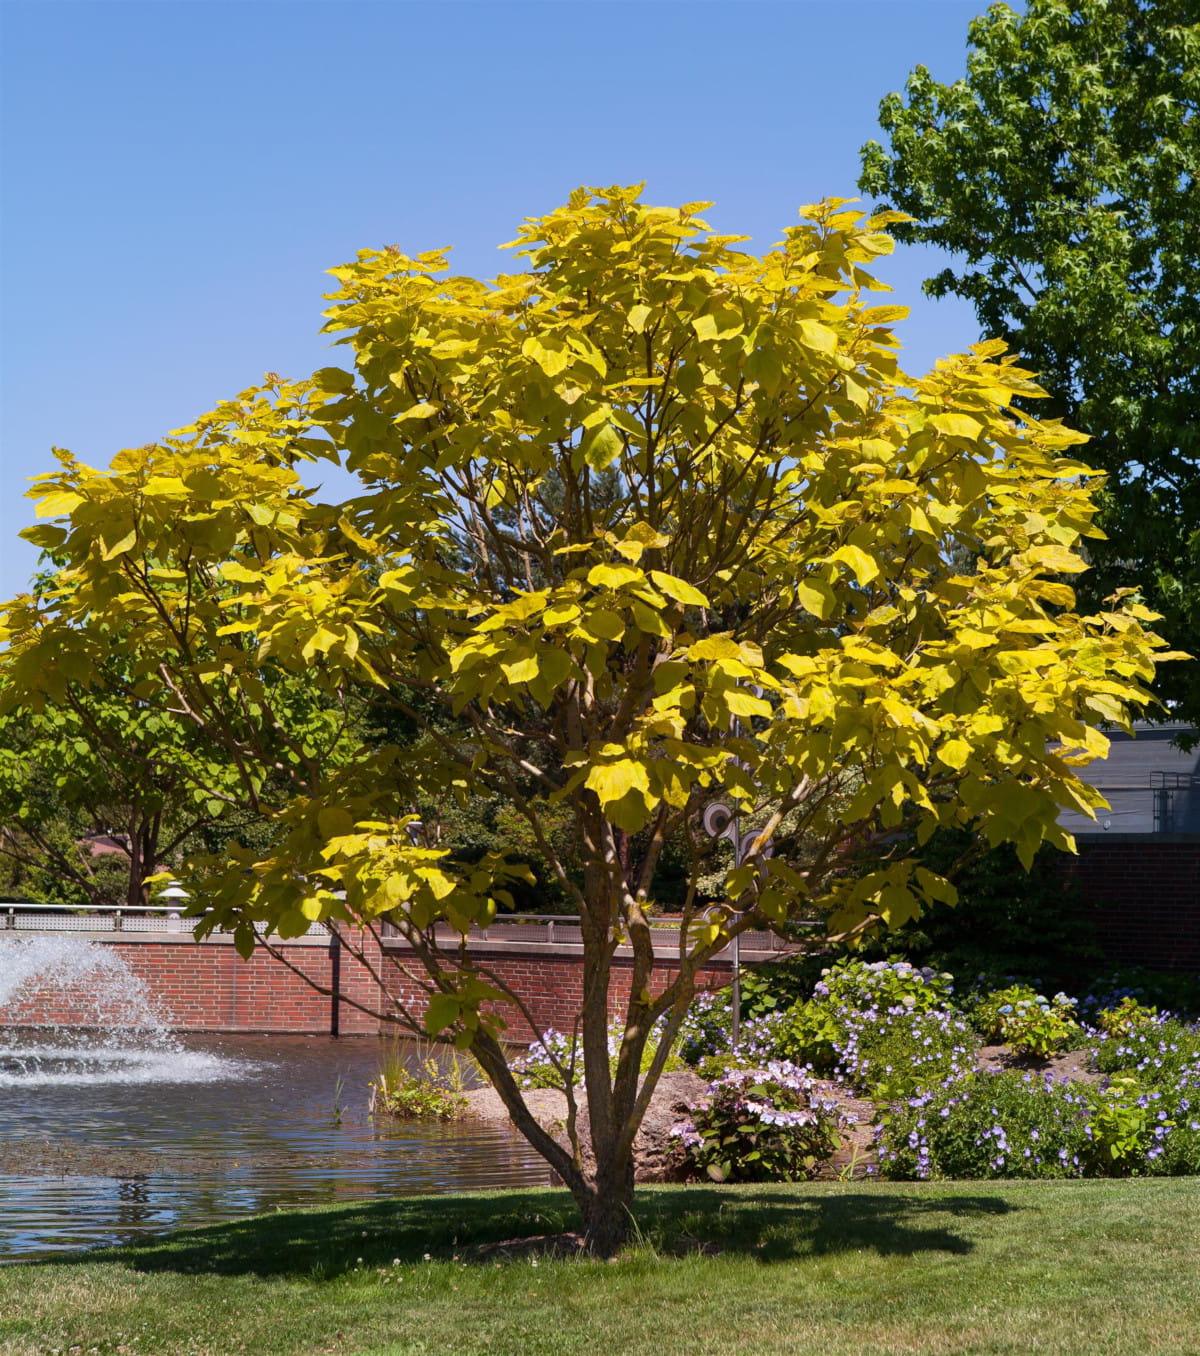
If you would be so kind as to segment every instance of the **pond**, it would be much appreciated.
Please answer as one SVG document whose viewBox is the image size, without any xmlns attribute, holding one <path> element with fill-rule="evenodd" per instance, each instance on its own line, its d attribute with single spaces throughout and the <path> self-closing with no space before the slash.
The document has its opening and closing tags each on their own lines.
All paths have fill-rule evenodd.
<svg viewBox="0 0 1200 1356">
<path fill-rule="evenodd" d="M 126 1241 L 175 1228 L 221 1222 L 250 1213 L 383 1195 L 429 1193 L 548 1183 L 548 1170 L 542 1160 L 508 1127 L 474 1120 L 437 1124 L 372 1120 L 367 1111 L 367 1085 L 390 1047 L 376 1039 L 285 1036 L 176 1036 L 163 1033 L 111 1034 L 108 1038 L 0 1026 L 0 1262 L 49 1255 L 62 1250 Z"/>
</svg>

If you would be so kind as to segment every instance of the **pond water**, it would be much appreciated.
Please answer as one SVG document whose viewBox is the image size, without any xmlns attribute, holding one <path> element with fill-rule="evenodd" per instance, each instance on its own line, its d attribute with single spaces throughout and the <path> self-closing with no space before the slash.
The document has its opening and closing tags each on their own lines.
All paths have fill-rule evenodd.
<svg viewBox="0 0 1200 1356">
<path fill-rule="evenodd" d="M 281 1036 L 177 1036 L 159 1031 L 113 1031 L 104 1037 L 0 1027 L 0 1261 L 49 1255 L 62 1250 L 123 1241 L 170 1229 L 219 1222 L 249 1213 L 375 1196 L 542 1184 L 549 1180 L 545 1164 L 509 1127 L 474 1121 L 437 1124 L 372 1120 L 367 1113 L 367 1085 L 390 1047 L 375 1039 Z"/>
</svg>

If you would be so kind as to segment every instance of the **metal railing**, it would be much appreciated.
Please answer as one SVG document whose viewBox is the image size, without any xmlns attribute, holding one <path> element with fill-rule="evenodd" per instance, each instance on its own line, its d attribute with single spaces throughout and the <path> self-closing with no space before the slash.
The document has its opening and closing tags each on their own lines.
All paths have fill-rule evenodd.
<svg viewBox="0 0 1200 1356">
<path fill-rule="evenodd" d="M 0 932 L 23 932 L 152 933 L 186 935 L 191 931 L 195 919 L 163 906 L 70 906 L 11 900 L 0 902 Z M 488 928 L 471 932 L 471 942 L 540 947 L 583 947 L 582 929 L 578 917 L 571 915 L 514 914 L 497 916 Z M 743 932 L 738 940 L 742 956 L 760 959 L 768 955 L 787 954 L 801 942 L 780 937 L 770 931 Z M 662 934 L 661 944 L 655 937 L 656 950 L 674 950 L 678 943 L 678 919 L 665 916 L 651 920 L 651 929 Z M 458 934 L 447 924 L 437 924 L 434 934 L 439 942 L 456 942 Z M 383 923 L 384 940 L 398 946 L 404 944 L 394 925 Z M 327 937 L 329 933 L 321 923 L 312 923 L 304 936 Z M 821 926 L 815 922 L 793 925 L 799 930 L 814 930 Z"/>
<path fill-rule="evenodd" d="M 161 906 L 102 906 L 94 905 L 74 906 L 10 900 L 0 902 L 0 932 L 102 932 L 188 934 L 194 925 L 194 918 L 184 916 L 179 909 Z M 313 924 L 305 935 L 328 935 L 320 924 Z"/>
<path fill-rule="evenodd" d="M 545 947 L 583 947 L 583 936 L 580 921 L 576 915 L 513 914 L 497 916 L 489 926 L 477 934 L 482 941 L 522 946 Z M 786 939 L 766 930 L 751 930 L 740 935 L 739 942 L 741 954 L 761 959 L 767 955 L 788 954 L 801 944 L 800 939 Z M 676 950 L 678 945 L 679 919 L 666 915 L 650 919 L 651 930 L 662 934 L 662 940 L 654 939 L 656 950 Z M 436 939 L 449 941 L 457 936 L 448 925 L 439 924 L 435 930 Z M 384 923 L 384 940 L 401 940 L 394 926 Z M 817 930 L 821 925 L 815 922 L 804 922 L 794 925 L 800 931 Z"/>
</svg>

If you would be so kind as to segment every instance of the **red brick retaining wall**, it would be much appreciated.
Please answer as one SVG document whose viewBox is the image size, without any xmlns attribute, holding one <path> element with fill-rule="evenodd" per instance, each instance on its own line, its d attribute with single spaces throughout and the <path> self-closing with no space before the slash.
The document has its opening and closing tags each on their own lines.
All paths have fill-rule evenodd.
<svg viewBox="0 0 1200 1356">
<path fill-rule="evenodd" d="M 244 962 L 225 937 L 197 943 L 185 936 L 89 934 L 87 939 L 117 950 L 128 968 L 144 982 L 152 1001 L 172 1028 L 185 1031 L 329 1033 L 334 1024 L 334 1003 L 263 950 Z M 478 960 L 489 967 L 522 998 L 538 1025 L 569 1031 L 582 1002 L 582 958 L 564 948 L 505 944 L 499 948 L 479 946 Z M 49 983 L 24 990 L 0 1015 L 0 1025 L 94 1025 L 86 995 Z M 330 988 L 335 964 L 329 945 L 303 941 L 279 947 L 289 962 L 317 983 Z M 379 987 L 370 973 L 343 949 L 340 960 L 340 992 L 369 1008 L 380 1009 Z M 388 990 L 423 1013 L 422 993 L 393 965 L 391 954 L 404 963 L 404 951 L 372 958 L 386 979 Z M 337 1003 L 336 1020 L 340 1034 L 368 1034 L 380 1031 L 380 1021 L 347 1002 Z M 614 1009 L 628 999 L 631 960 L 617 957 L 611 994 Z M 508 1023 L 509 1037 L 522 1042 L 530 1039 L 528 1024 L 514 1004 L 495 1005 Z M 713 987 L 729 981 L 731 964 L 714 960 L 700 975 L 701 987 Z M 658 971 L 657 987 L 665 983 L 675 967 L 664 961 Z"/>
</svg>

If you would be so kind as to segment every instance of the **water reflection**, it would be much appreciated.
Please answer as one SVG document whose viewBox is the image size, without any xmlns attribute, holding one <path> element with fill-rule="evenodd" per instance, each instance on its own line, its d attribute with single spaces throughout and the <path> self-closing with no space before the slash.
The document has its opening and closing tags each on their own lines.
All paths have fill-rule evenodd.
<svg viewBox="0 0 1200 1356">
<path fill-rule="evenodd" d="M 44 1254 L 67 1248 L 125 1240 L 169 1228 L 220 1222 L 243 1214 L 367 1197 L 545 1183 L 548 1175 L 542 1161 L 507 1127 L 474 1121 L 439 1124 L 378 1122 L 366 1115 L 366 1087 L 385 1048 L 372 1038 L 268 1037 L 185 1037 L 181 1069 L 208 1069 L 209 1081 L 172 1081 L 169 1068 L 157 1067 L 149 1082 L 8 1081 L 0 1095 L 0 1258 Z"/>
</svg>

